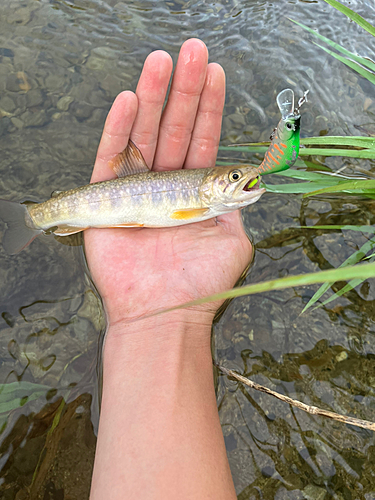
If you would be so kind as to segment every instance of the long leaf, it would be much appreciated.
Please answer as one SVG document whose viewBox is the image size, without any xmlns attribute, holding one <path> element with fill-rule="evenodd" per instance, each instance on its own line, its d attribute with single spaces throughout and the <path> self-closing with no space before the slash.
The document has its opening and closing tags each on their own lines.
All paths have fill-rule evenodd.
<svg viewBox="0 0 375 500">
<path fill-rule="evenodd" d="M 352 20 L 361 27 L 367 31 L 373 36 L 375 36 L 375 27 L 368 22 L 358 14 L 349 8 L 343 5 L 336 0 L 323 0 L 327 3 L 338 10 Z"/>
<path fill-rule="evenodd" d="M 337 192 L 348 192 L 357 194 L 373 192 L 375 195 L 375 180 L 365 179 L 367 180 L 359 180 L 343 182 L 336 186 L 332 186 L 307 193 L 302 197 L 307 197 L 319 194 Z"/>
<path fill-rule="evenodd" d="M 338 156 L 347 157 L 358 158 L 375 159 L 375 149 L 366 149 L 358 150 L 342 149 L 320 148 L 301 148 L 299 152 L 300 156 L 314 155 L 327 156 Z M 374 84 L 375 82 L 375 74 L 374 76 Z"/>
<path fill-rule="evenodd" d="M 300 140 L 301 144 L 306 145 L 330 145 L 334 146 L 338 145 L 342 146 L 355 147 L 375 149 L 375 137 L 349 136 L 322 136 L 320 137 L 314 137 L 304 138 Z"/>
<path fill-rule="evenodd" d="M 237 297 L 275 290 L 280 290 L 299 286 L 303 286 L 330 281 L 330 282 L 360 278 L 361 279 L 367 279 L 375 276 L 375 262 L 368 264 L 362 264 L 343 268 L 291 276 L 236 288 L 199 299 L 166 309 L 159 310 L 155 313 L 149 315 L 149 317 L 160 314 L 165 313 L 184 308 L 189 308 L 206 303 L 211 302 L 220 301 Z"/>
<path fill-rule="evenodd" d="M 338 269 L 341 269 L 347 266 L 351 266 L 357 263 L 363 259 L 369 251 L 375 247 L 375 239 L 371 239 L 365 243 L 360 249 L 355 252 L 347 259 L 340 265 Z M 303 309 L 301 314 L 303 313 L 310 307 L 319 300 L 322 295 L 332 286 L 334 282 L 326 282 L 317 291 Z M 363 280 L 359 278 L 354 279 L 359 282 L 355 286 L 363 281 Z M 347 291 L 351 289 L 350 287 Z"/>
<path fill-rule="evenodd" d="M 318 225 L 316 226 L 300 226 L 301 228 L 312 229 L 317 229 L 348 230 L 357 231 L 370 233 L 374 233 L 374 227 L 365 225 L 358 226 L 352 225 Z"/>
<path fill-rule="evenodd" d="M 351 52 L 338 44 L 327 38 L 310 28 L 299 22 L 290 18 L 288 19 L 301 27 L 332 47 L 346 56 L 356 61 L 360 64 L 368 68 L 373 71 L 375 71 L 375 63 L 372 61 Z"/>
<path fill-rule="evenodd" d="M 267 192 L 273 193 L 286 194 L 305 194 L 310 193 L 312 189 L 316 189 L 320 191 L 327 188 L 327 184 L 329 185 L 329 183 L 322 183 L 316 182 L 317 183 L 305 182 L 300 183 L 292 183 L 276 185 L 272 185 L 263 183 L 266 188 Z"/>
<path fill-rule="evenodd" d="M 362 66 L 355 62 L 345 58 L 326 48 L 314 42 L 315 44 L 316 45 L 329 54 L 337 59 L 357 72 L 362 76 L 367 79 L 372 83 L 375 84 L 375 74 L 362 67 Z"/>
<path fill-rule="evenodd" d="M 51 389 L 50 387 L 25 381 L 16 382 L 0 385 L 0 413 L 7 413 L 24 405 L 28 401 L 34 400 L 44 395 Z"/>
</svg>

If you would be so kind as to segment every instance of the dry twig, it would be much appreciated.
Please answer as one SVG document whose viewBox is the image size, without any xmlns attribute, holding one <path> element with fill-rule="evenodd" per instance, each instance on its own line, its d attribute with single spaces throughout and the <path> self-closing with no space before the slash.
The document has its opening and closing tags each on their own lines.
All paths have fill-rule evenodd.
<svg viewBox="0 0 375 500">
<path fill-rule="evenodd" d="M 348 417 L 329 411 L 321 409 L 317 407 L 308 405 L 272 390 L 266 387 L 256 383 L 245 377 L 244 377 L 233 371 L 215 363 L 218 369 L 225 374 L 236 379 L 237 380 L 250 387 L 257 390 L 273 396 L 280 400 L 307 412 L 314 415 L 318 415 L 326 417 L 348 424 L 375 431 L 375 423 L 364 420 Z"/>
</svg>

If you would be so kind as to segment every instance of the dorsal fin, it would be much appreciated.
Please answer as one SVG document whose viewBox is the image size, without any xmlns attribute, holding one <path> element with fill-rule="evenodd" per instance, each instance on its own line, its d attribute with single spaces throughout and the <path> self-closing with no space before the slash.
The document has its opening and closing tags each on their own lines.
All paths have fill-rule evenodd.
<svg viewBox="0 0 375 500">
<path fill-rule="evenodd" d="M 135 144 L 129 139 L 128 144 L 124 150 L 113 158 L 108 164 L 116 174 L 119 177 L 126 177 L 124 176 L 150 171 L 144 159 L 142 154 Z"/>
</svg>

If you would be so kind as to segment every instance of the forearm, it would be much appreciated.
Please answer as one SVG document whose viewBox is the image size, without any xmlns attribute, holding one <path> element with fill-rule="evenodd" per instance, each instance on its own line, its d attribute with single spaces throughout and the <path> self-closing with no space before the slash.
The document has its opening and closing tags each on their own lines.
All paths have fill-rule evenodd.
<svg viewBox="0 0 375 500">
<path fill-rule="evenodd" d="M 125 499 L 224 499 L 236 498 L 225 450 L 217 409 L 214 388 L 210 344 L 211 316 L 202 314 L 198 315 L 180 312 L 132 323 L 124 327 L 115 326 L 108 331 L 104 354 L 103 396 L 97 449 L 91 495 L 91 500 L 108 498 L 112 500 Z"/>
</svg>

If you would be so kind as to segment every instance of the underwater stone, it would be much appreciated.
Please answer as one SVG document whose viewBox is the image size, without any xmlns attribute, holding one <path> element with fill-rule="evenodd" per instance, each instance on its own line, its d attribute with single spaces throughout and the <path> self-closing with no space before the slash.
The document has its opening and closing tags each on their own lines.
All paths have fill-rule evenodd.
<svg viewBox="0 0 375 500">
<path fill-rule="evenodd" d="M 29 107 L 33 107 L 40 106 L 43 102 L 43 97 L 42 93 L 40 89 L 33 89 L 26 93 L 26 106 Z"/>
<path fill-rule="evenodd" d="M 64 96 L 59 100 L 57 104 L 57 108 L 62 111 L 66 111 L 68 110 L 70 105 L 73 101 L 74 99 L 70 96 Z"/>
<path fill-rule="evenodd" d="M 12 123 L 16 128 L 21 129 L 22 129 L 24 125 L 22 121 L 18 118 L 16 117 L 12 117 L 11 120 Z"/>
<path fill-rule="evenodd" d="M 0 109 L 1 109 L 9 113 L 15 110 L 16 106 L 14 102 L 11 98 L 7 96 L 3 96 L 0 100 Z"/>
</svg>

